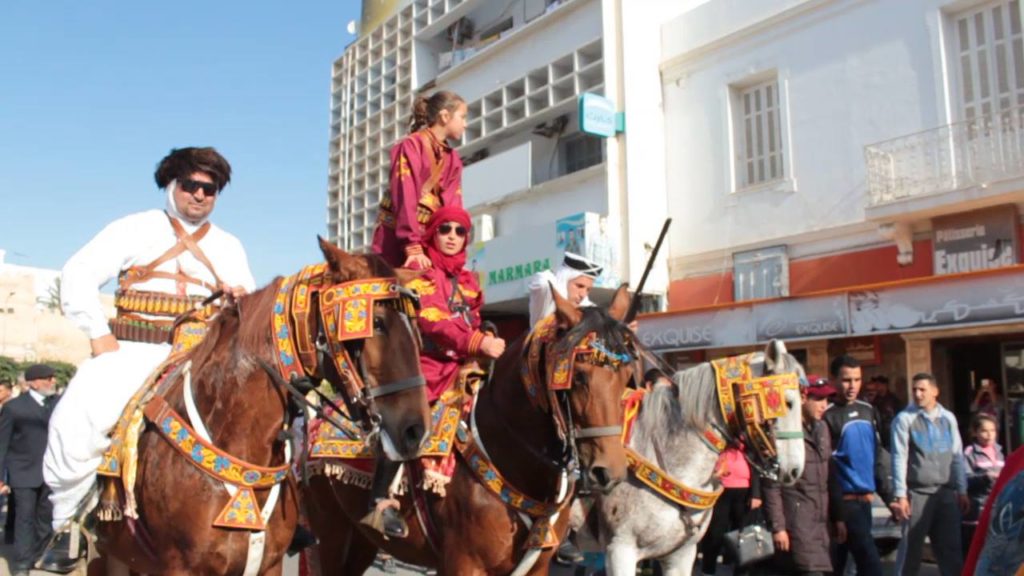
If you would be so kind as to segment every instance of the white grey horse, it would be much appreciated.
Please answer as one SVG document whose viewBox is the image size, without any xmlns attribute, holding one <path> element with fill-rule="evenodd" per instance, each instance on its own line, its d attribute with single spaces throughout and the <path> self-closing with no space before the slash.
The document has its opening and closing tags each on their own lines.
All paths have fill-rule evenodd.
<svg viewBox="0 0 1024 576">
<path fill-rule="evenodd" d="M 711 510 L 697 510 L 672 503 L 640 483 L 631 475 L 629 481 L 620 483 L 608 494 L 596 498 L 588 526 L 591 532 L 606 549 L 606 571 L 609 576 L 633 576 L 638 561 L 655 558 L 661 561 L 665 576 L 682 576 L 692 574 L 698 543 L 709 525 Z M 689 488 L 712 492 L 720 487 L 715 471 L 718 455 L 700 436 L 710 423 L 725 431 L 726 426 L 720 410 L 714 369 L 709 362 L 674 374 L 675 387 L 658 386 L 645 397 L 628 446 Z M 799 390 L 788 389 L 783 397 L 789 411 L 772 425 L 775 433 L 785 438 L 776 440 L 780 482 L 787 485 L 794 483 L 802 475 L 804 463 L 804 445 L 799 433 L 802 428 Z M 801 378 L 805 377 L 803 368 L 786 350 L 782 341 L 772 341 L 763 353 L 757 353 L 751 361 L 753 375 L 796 373 Z"/>
</svg>

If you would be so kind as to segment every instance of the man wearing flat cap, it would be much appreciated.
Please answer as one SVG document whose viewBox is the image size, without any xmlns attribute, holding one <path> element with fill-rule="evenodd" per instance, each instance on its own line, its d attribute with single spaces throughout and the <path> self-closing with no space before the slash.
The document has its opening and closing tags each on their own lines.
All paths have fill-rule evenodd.
<svg viewBox="0 0 1024 576">
<path fill-rule="evenodd" d="M 6 403 L 0 413 L 0 471 L 7 470 L 9 487 L 0 483 L 0 490 L 11 489 L 17 513 L 14 530 L 14 556 L 11 566 L 13 576 L 26 575 L 41 553 L 51 534 L 52 505 L 49 500 L 50 490 L 43 481 L 42 462 L 47 443 L 48 425 L 57 398 L 55 370 L 46 364 L 35 364 L 25 369 L 25 378 L 29 391 Z"/>
</svg>

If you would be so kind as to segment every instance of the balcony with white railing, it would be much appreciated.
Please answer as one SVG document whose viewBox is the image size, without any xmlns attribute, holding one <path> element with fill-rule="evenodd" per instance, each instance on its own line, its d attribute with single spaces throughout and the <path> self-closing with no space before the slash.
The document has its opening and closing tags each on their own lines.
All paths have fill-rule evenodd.
<svg viewBox="0 0 1024 576">
<path fill-rule="evenodd" d="M 870 219 L 897 219 L 901 216 L 923 217 L 1011 201 L 1024 189 L 1024 107 L 1017 107 L 866 146 L 865 157 L 867 166 L 868 192 L 866 216 Z"/>
</svg>

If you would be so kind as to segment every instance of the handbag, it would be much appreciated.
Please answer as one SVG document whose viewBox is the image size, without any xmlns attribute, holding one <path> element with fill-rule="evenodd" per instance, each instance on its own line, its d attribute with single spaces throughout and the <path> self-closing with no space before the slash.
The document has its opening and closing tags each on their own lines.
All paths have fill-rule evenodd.
<svg viewBox="0 0 1024 576">
<path fill-rule="evenodd" d="M 732 555 L 738 567 L 745 567 L 772 557 L 775 551 L 771 532 L 766 526 L 762 515 L 759 514 L 756 520 L 740 529 L 727 532 L 724 536 L 725 545 Z"/>
</svg>

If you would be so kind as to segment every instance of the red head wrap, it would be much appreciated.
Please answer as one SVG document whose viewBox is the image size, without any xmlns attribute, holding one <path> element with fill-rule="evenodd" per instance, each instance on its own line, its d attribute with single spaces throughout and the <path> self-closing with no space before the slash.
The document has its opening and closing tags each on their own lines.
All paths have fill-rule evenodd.
<svg viewBox="0 0 1024 576">
<path fill-rule="evenodd" d="M 437 210 L 427 224 L 425 232 L 425 251 L 434 266 L 444 272 L 446 276 L 459 276 L 472 273 L 464 269 L 467 257 L 466 249 L 471 238 L 471 219 L 469 213 L 460 207 L 452 206 L 446 206 Z M 437 248 L 435 236 L 439 227 L 446 222 L 455 222 L 463 226 L 467 231 L 463 248 L 460 252 L 454 255 L 445 255 Z"/>
</svg>

